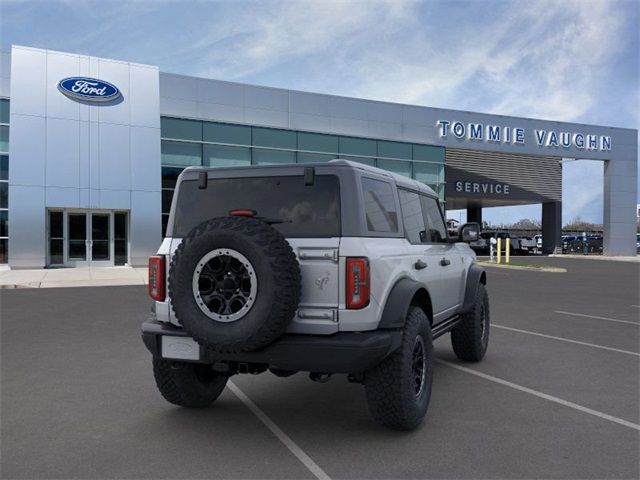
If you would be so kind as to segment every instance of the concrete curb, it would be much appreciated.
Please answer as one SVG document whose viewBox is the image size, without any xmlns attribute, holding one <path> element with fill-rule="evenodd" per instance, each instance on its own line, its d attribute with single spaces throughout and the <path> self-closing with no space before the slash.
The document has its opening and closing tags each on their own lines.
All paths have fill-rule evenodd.
<svg viewBox="0 0 640 480">
<path fill-rule="evenodd" d="M 567 273 L 567 268 L 557 267 L 543 266 L 539 267 L 535 266 L 511 265 L 503 264 L 498 264 L 487 262 L 480 261 L 479 263 L 480 265 L 494 268 L 498 268 L 516 270 L 522 270 L 542 272 L 557 273 Z"/>
<path fill-rule="evenodd" d="M 619 262 L 636 263 L 640 263 L 640 255 L 636 255 L 635 257 L 628 256 L 616 257 L 597 255 L 566 254 L 552 254 L 548 257 L 556 258 L 577 259 L 586 260 L 609 261 Z"/>
</svg>

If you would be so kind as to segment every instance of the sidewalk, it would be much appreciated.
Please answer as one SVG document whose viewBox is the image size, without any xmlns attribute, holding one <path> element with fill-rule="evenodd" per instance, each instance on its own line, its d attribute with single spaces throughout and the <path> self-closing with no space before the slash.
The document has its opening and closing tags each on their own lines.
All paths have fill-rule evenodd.
<svg viewBox="0 0 640 480">
<path fill-rule="evenodd" d="M 632 256 L 613 256 L 593 255 L 571 254 L 552 254 L 548 257 L 560 258 L 579 259 L 609 261 L 640 263 L 640 255 Z"/>
<path fill-rule="evenodd" d="M 136 285 L 146 285 L 148 280 L 146 267 L 87 267 L 82 268 L 34 269 L 0 270 L 0 288 L 44 288 L 67 287 L 99 286 Z"/>
</svg>

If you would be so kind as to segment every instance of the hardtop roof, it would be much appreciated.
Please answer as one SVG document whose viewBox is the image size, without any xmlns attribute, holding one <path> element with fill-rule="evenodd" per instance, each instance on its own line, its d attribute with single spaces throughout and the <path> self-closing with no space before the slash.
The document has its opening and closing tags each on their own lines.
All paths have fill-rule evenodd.
<svg viewBox="0 0 640 480">
<path fill-rule="evenodd" d="M 386 177 L 394 181 L 397 186 L 420 191 L 434 197 L 438 197 L 437 193 L 427 185 L 419 181 L 403 176 L 399 174 L 372 166 L 354 161 L 337 158 L 326 162 L 319 162 L 300 164 L 294 164 L 256 165 L 225 167 L 215 167 L 191 166 L 186 168 L 184 172 L 203 171 L 220 173 L 225 172 L 254 170 L 258 171 L 288 169 L 292 167 L 308 168 L 309 167 L 320 168 L 333 167 L 354 169 Z"/>
</svg>

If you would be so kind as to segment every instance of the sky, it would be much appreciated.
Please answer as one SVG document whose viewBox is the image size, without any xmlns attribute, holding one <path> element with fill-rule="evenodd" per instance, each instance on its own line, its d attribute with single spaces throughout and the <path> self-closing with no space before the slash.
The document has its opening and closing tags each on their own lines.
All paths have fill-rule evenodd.
<svg viewBox="0 0 640 480">
<path fill-rule="evenodd" d="M 0 25 L 1 49 L 8 50 L 12 44 L 45 48 L 156 65 L 161 71 L 269 86 L 418 105 L 639 129 L 640 120 L 640 0 L 484 1 L 278 1 L 80 1 L 0 1 Z M 563 163 L 563 220 L 575 218 L 602 223 L 603 163 L 590 160 Z M 484 219 L 496 224 L 525 218 L 540 219 L 541 205 L 484 209 Z M 459 212 L 451 211 L 450 216 L 458 219 Z"/>
</svg>

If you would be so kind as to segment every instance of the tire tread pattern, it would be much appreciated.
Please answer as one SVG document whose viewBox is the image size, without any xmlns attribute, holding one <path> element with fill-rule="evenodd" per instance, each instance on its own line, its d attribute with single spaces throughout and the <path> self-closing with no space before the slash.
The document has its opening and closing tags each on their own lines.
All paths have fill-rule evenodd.
<svg viewBox="0 0 640 480">
<path fill-rule="evenodd" d="M 158 389 L 165 400 L 175 405 L 194 408 L 204 408 L 210 406 L 222 392 L 227 382 L 227 377 L 220 375 L 212 374 L 213 380 L 206 384 L 199 380 L 195 372 L 195 368 L 205 368 L 205 366 L 184 363 L 175 368 L 171 361 L 158 358 L 153 358 L 153 365 L 154 376 Z"/>
<path fill-rule="evenodd" d="M 451 330 L 451 341 L 454 352 L 459 359 L 468 362 L 479 362 L 485 355 L 487 348 L 490 325 L 489 318 L 489 305 L 488 296 L 485 285 L 479 283 L 476 293 L 476 296 L 472 310 L 463 314 L 461 322 Z M 482 337 L 482 307 L 484 307 L 484 313 L 486 320 L 487 338 L 484 344 Z"/>
<path fill-rule="evenodd" d="M 433 350 L 431 336 L 431 330 L 427 316 L 421 308 L 412 306 L 409 310 L 406 320 L 401 346 L 391 355 L 369 372 L 365 373 L 365 388 L 369 409 L 373 418 L 382 425 L 397 430 L 411 430 L 418 426 L 426 413 L 431 393 L 432 381 Z M 422 398 L 420 402 L 417 401 L 413 389 L 412 365 L 414 342 L 418 334 L 422 334 L 427 358 L 427 375 L 424 394 L 427 398 Z"/>
</svg>

